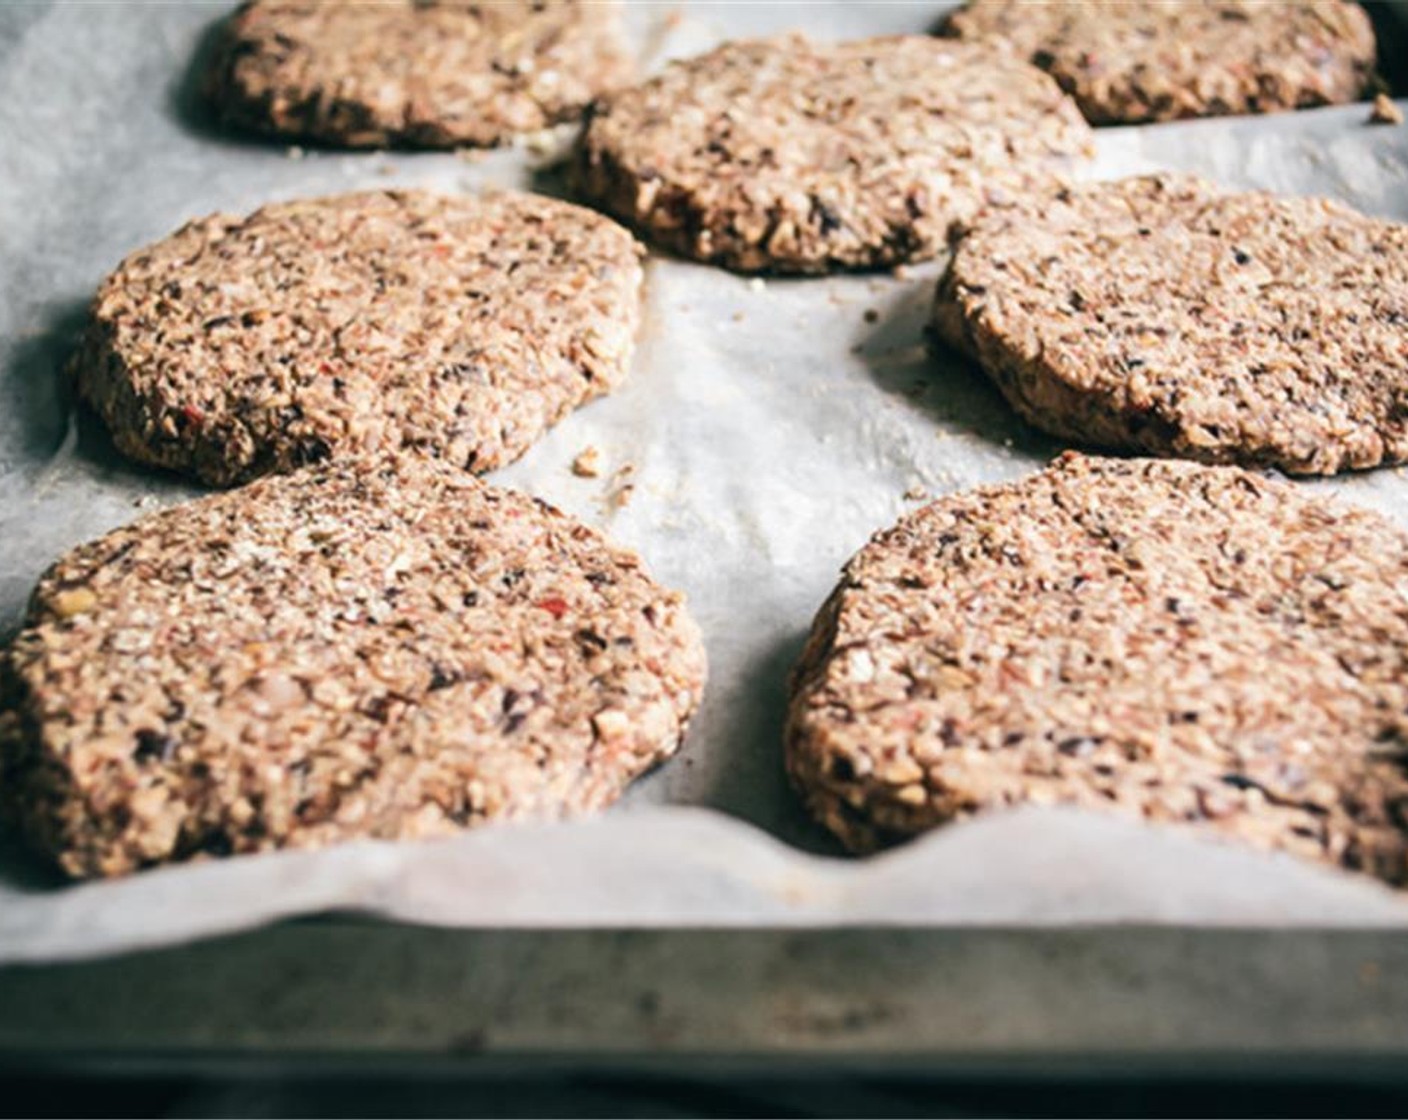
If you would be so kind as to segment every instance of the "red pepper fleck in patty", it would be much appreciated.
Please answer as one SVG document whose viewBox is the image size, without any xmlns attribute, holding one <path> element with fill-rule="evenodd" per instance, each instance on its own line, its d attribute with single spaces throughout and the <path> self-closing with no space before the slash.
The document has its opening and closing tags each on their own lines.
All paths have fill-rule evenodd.
<svg viewBox="0 0 1408 1120">
<path fill-rule="evenodd" d="M 551 614 L 558 619 L 562 618 L 569 608 L 567 603 L 562 597 L 550 597 L 538 601 L 535 605 Z"/>
</svg>

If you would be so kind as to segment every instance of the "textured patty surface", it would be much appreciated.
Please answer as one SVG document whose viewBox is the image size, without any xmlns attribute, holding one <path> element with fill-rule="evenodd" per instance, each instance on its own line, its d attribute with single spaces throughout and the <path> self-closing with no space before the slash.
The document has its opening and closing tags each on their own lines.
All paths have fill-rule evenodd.
<svg viewBox="0 0 1408 1120">
<path fill-rule="evenodd" d="M 572 408 L 618 385 L 628 366 L 640 314 L 640 249 L 624 228 L 585 209 L 537 196 L 446 197 L 415 190 L 360 193 L 270 205 L 246 217 L 213 214 L 128 257 L 101 286 L 76 367 L 80 392 L 106 420 L 120 449 L 139 460 L 195 474 L 206 482 L 223 486 L 343 453 L 408 447 L 480 472 L 513 460 Z"/>
<path fill-rule="evenodd" d="M 324 464 L 164 511 L 74 550 L 42 577 L 24 627 L 1 663 L 0 803 L 34 843 L 74 876 L 115 875 L 164 861 L 371 837 L 390 839 L 440 835 L 492 821 L 552 817 L 598 809 L 613 801 L 633 778 L 675 751 L 700 697 L 705 670 L 701 639 L 678 594 L 653 583 L 637 556 L 533 498 L 489 486 L 452 466 L 403 455 L 389 460 Z"/>
<path fill-rule="evenodd" d="M 1138 123 L 1217 115 L 1270 112 L 1354 101 L 1363 96 L 1372 78 L 1377 48 L 1371 23 L 1360 5 L 1339 0 L 1304 0 L 1274 3 L 1252 0 L 973 0 L 946 19 L 941 33 L 971 40 L 1002 44 L 1050 73 L 1077 101 L 1088 120 L 1097 124 Z"/>
<path fill-rule="evenodd" d="M 795 37 L 726 44 L 705 55 L 671 65 L 660 76 L 602 99 L 590 114 L 573 167 L 582 193 L 663 245 L 686 256 L 744 271 L 819 272 L 831 269 L 887 266 L 931 256 L 943 249 L 950 225 L 1023 189 L 1051 185 L 1062 168 L 1089 149 L 1090 133 L 1075 107 L 1048 77 L 1026 64 L 983 47 L 922 37 L 896 37 L 827 45 Z"/>
<path fill-rule="evenodd" d="M 350 147 L 491 145 L 577 117 L 594 96 L 626 77 L 630 69 L 619 34 L 619 5 L 608 0 L 496 0 L 474 3 L 413 0 L 253 0 L 231 16 L 208 78 L 210 95 L 228 122 L 256 130 Z"/>
<path fill-rule="evenodd" d="M 1398 884 L 1408 881 L 1408 726 L 1408 539 L 1378 515 L 1314 501 L 1290 484 L 1239 469 L 1155 460 L 1101 460 L 1068 453 L 1049 469 L 1019 481 L 940 499 L 875 537 L 846 567 L 841 583 L 820 613 L 795 675 L 786 742 L 788 770 L 813 812 L 854 850 L 869 849 L 971 814 L 1019 804 L 1065 804 L 1192 826 L 1374 874 Z"/>
<path fill-rule="evenodd" d="M 1408 459 L 1408 226 L 1367 217 L 1331 200 L 1226 192 L 1198 179 L 1158 176 L 1076 187 L 982 220 L 962 238 L 938 291 L 934 325 L 946 341 L 973 354 L 1019 412 L 1038 427 L 1080 443 L 1222 462 L 1272 465 L 1297 474 L 1328 474 Z"/>
</svg>

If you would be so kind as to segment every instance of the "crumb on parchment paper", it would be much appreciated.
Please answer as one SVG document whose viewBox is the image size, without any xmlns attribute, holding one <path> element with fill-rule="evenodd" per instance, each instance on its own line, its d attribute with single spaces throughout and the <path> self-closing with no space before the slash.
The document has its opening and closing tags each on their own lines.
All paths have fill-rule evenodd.
<svg viewBox="0 0 1408 1120">
<path fill-rule="evenodd" d="M 572 473 L 578 477 L 589 478 L 595 478 L 601 474 L 602 456 L 600 449 L 593 445 L 587 445 L 573 460 L 571 466 Z"/>
<path fill-rule="evenodd" d="M 634 494 L 635 486 L 633 479 L 636 469 L 634 464 L 627 462 L 617 469 L 612 477 L 607 497 L 608 506 L 613 510 L 619 510 L 625 508 L 629 503 Z"/>
<path fill-rule="evenodd" d="M 1380 124 L 1399 125 L 1404 122 L 1404 116 L 1402 111 L 1390 98 L 1386 93 L 1380 92 L 1374 98 L 1368 120 L 1369 124 Z"/>
</svg>

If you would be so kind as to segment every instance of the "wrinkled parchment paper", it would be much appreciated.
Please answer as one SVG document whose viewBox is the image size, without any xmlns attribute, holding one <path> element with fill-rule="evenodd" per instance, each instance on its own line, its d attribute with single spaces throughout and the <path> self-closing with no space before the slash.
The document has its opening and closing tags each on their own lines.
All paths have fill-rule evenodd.
<svg viewBox="0 0 1408 1120">
<path fill-rule="evenodd" d="M 800 813 L 781 772 L 780 738 L 786 674 L 844 559 L 920 499 L 1037 470 L 1059 447 L 1020 424 L 973 369 L 927 352 L 921 337 L 938 263 L 888 275 L 764 282 L 654 255 L 647 269 L 647 319 L 631 378 L 621 391 L 574 414 L 494 482 L 530 490 L 639 549 L 662 581 L 685 589 L 708 640 L 712 682 L 685 749 L 598 822 L 482 830 L 458 840 L 418 845 L 364 844 L 163 869 L 116 882 L 68 887 L 0 840 L 0 962 L 92 955 L 231 931 L 298 914 L 344 909 L 413 921 L 472 926 L 1058 923 L 1120 921 L 1288 925 L 1408 925 L 1408 899 L 1371 881 L 1173 831 L 1061 810 L 1024 810 L 953 827 L 871 861 L 849 861 Z M 129 251 L 213 210 L 245 212 L 271 199 L 409 184 L 457 192 L 498 185 L 560 192 L 548 138 L 481 155 L 304 151 L 226 136 L 211 126 L 192 96 L 191 67 L 224 5 L 19 3 L 0 9 L 0 623 L 12 629 L 35 577 L 65 548 L 196 491 L 177 480 L 122 462 L 93 418 L 74 413 L 57 376 L 97 281 Z M 1198 171 L 1232 184 L 1335 195 L 1368 212 L 1408 220 L 1408 128 L 1370 127 L 1363 105 L 1277 117 L 1101 131 L 1096 176 L 1166 168 Z M 927 30 L 943 4 L 635 4 L 629 14 L 649 66 L 733 36 L 802 28 L 820 38 Z M 1315 485 L 1408 522 L 1408 477 L 1388 470 Z M 575 477 L 570 462 L 590 444 L 605 460 L 600 478 Z"/>
</svg>

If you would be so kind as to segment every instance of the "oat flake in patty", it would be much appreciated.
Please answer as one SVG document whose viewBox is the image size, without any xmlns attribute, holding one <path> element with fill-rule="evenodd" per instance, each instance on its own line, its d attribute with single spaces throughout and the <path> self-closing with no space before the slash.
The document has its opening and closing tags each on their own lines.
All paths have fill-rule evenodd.
<svg viewBox="0 0 1408 1120">
<path fill-rule="evenodd" d="M 1379 515 L 1317 501 L 1290 484 L 1236 468 L 1168 461 L 1094 459 L 1068 453 L 1047 470 L 1019 481 L 943 498 L 880 533 L 846 566 L 841 582 L 821 611 L 794 676 L 785 750 L 790 773 L 811 810 L 851 848 L 866 851 L 963 817 L 1007 806 L 1062 804 L 1179 824 L 1408 883 L 1408 725 L 1408 538 Z"/>
<path fill-rule="evenodd" d="M 580 192 L 663 246 L 692 258 L 743 271 L 815 273 L 842 268 L 885 267 L 933 256 L 942 250 L 951 225 L 1019 191 L 1053 184 L 1058 174 L 1090 149 L 1090 132 L 1073 104 L 1048 77 L 1022 62 L 983 47 L 914 35 L 825 45 L 797 36 L 729 43 L 702 56 L 673 64 L 652 80 L 603 98 L 590 113 L 573 168 Z"/>
<path fill-rule="evenodd" d="M 445 835 L 490 822 L 578 814 L 607 806 L 637 776 L 675 751 L 700 697 L 706 667 L 701 639 L 678 594 L 654 583 L 636 555 L 537 500 L 485 484 L 455 467 L 404 455 L 390 460 L 327 463 L 155 514 L 68 553 L 41 579 L 24 627 L 0 663 L 0 804 L 33 843 L 74 876 L 118 875 L 159 862 L 365 838 L 398 839 Z"/>
<path fill-rule="evenodd" d="M 640 314 L 640 249 L 624 228 L 582 208 L 538 196 L 514 194 L 454 197 L 415 191 L 382 191 L 272 204 L 244 218 L 217 213 L 129 256 L 101 286 L 76 366 L 80 392 L 105 419 L 120 450 L 142 461 L 192 473 L 210 484 L 227 485 L 346 453 L 408 448 L 480 472 L 512 461 L 573 408 L 615 387 L 626 373 Z"/>
<path fill-rule="evenodd" d="M 974 355 L 1019 413 L 1040 428 L 1084 444 L 1224 462 L 1271 465 L 1296 474 L 1326 474 L 1408 460 L 1408 226 L 1368 217 L 1332 200 L 1229 192 L 1192 177 L 1156 176 L 1074 187 L 982 219 L 964 235 L 938 291 L 934 325 L 946 341 Z"/>
</svg>

